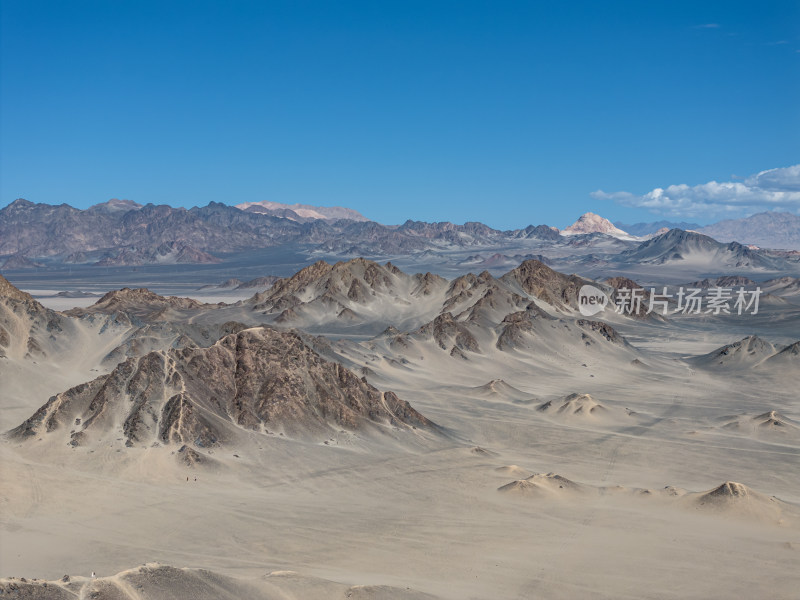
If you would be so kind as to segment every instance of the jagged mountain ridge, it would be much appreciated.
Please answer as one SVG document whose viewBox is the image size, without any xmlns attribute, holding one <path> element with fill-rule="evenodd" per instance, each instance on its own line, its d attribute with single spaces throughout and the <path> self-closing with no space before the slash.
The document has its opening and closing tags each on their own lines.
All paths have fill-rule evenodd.
<svg viewBox="0 0 800 600">
<path fill-rule="evenodd" d="M 154 352 L 122 362 L 110 373 L 54 396 L 31 417 L 9 434 L 26 440 L 35 436 L 58 435 L 74 447 L 121 434 L 128 446 L 158 443 L 211 447 L 223 445 L 236 437 L 238 430 L 280 432 L 295 437 L 318 437 L 340 428 L 356 430 L 371 426 L 414 427 L 433 428 L 432 423 L 391 392 L 381 392 L 340 365 L 323 359 L 294 332 L 281 332 L 268 328 L 254 328 L 227 335 L 208 348 L 188 348 Z"/>
<path fill-rule="evenodd" d="M 382 265 L 362 258 L 334 264 L 318 261 L 289 277 L 277 280 L 271 288 L 237 304 L 203 304 L 184 298 L 159 296 L 146 289 L 124 289 L 108 293 L 91 306 L 69 311 L 70 316 L 82 319 L 108 319 L 131 330 L 126 339 L 109 351 L 102 364 L 113 367 L 117 362 L 149 352 L 210 346 L 219 335 L 236 332 L 248 326 L 266 324 L 281 329 L 298 328 L 309 333 L 338 331 L 372 336 L 394 324 L 381 336 L 389 351 L 401 353 L 413 346 L 446 353 L 452 358 L 481 360 L 498 352 L 540 352 L 554 360 L 560 356 L 570 364 L 580 361 L 580 353 L 609 351 L 635 354 L 624 339 L 610 324 L 577 315 L 577 292 L 588 281 L 573 275 L 564 275 L 535 260 L 528 260 L 498 279 L 486 271 L 458 277 L 450 281 L 431 273 L 408 275 L 390 263 Z M 614 288 L 593 282 L 610 293 Z"/>
<path fill-rule="evenodd" d="M 219 258 L 188 245 L 177 242 L 165 242 L 156 246 L 144 247 L 128 246 L 109 250 L 101 259 L 93 264 L 99 266 L 135 266 L 147 264 L 211 264 L 223 262 Z M 72 263 L 80 262 L 73 253 L 70 257 Z"/>
<path fill-rule="evenodd" d="M 562 232 L 545 225 L 502 231 L 474 221 L 459 225 L 447 222 L 431 223 L 410 220 L 396 226 L 348 218 L 308 218 L 286 213 L 287 209 L 271 210 L 250 206 L 245 210 L 215 202 L 189 209 L 150 204 L 142 206 L 126 201 L 113 201 L 84 210 L 17 200 L 0 210 L 0 259 L 11 269 L 33 269 L 37 266 L 88 265 L 111 267 L 169 264 L 208 264 L 245 260 L 245 252 L 281 247 L 313 256 L 339 256 L 404 257 L 419 265 L 454 264 L 465 269 L 475 266 L 496 270 L 506 268 L 527 257 L 568 269 L 592 272 L 594 265 L 626 266 L 681 263 L 684 268 L 694 267 L 703 278 L 709 271 L 733 268 L 753 270 L 766 269 L 787 272 L 787 265 L 800 270 L 800 253 L 751 249 L 734 242 L 727 245 L 694 244 L 703 256 L 701 262 L 686 260 L 693 243 L 687 238 L 671 251 L 664 243 L 663 256 L 652 256 L 655 246 L 619 231 L 604 218 L 592 215 L 599 225 L 584 215 L 585 223 Z M 466 253 L 487 250 L 476 262 Z M 661 240 L 675 233 L 667 232 L 648 241 Z M 683 232 L 689 237 L 701 234 Z"/>
<path fill-rule="evenodd" d="M 293 276 L 276 281 L 271 288 L 250 300 L 253 310 L 268 314 L 275 314 L 277 323 L 290 324 L 306 322 L 354 321 L 369 316 L 401 319 L 415 314 L 421 304 L 430 304 L 432 297 L 443 291 L 447 284 L 445 279 L 431 273 L 411 275 L 404 273 L 390 263 L 383 265 L 360 258 L 331 265 L 324 261 L 319 261 L 301 270 Z"/>
<path fill-rule="evenodd" d="M 775 268 L 779 265 L 776 260 L 736 242 L 725 244 L 718 242 L 709 236 L 694 232 L 689 232 L 678 229 L 674 229 L 644 242 L 635 249 L 624 251 L 620 255 L 625 261 L 659 265 L 684 262 L 689 263 L 705 263 L 719 267 L 738 268 Z"/>
<path fill-rule="evenodd" d="M 0 357 L 44 357 L 49 342 L 70 326 L 69 320 L 58 313 L 46 308 L 27 293 L 20 291 L 0 274 Z"/>
<path fill-rule="evenodd" d="M 366 345 L 374 351 L 385 351 L 386 355 L 413 356 L 443 353 L 454 359 L 479 361 L 490 360 L 499 353 L 517 353 L 539 356 L 546 360 L 574 364 L 585 353 L 618 353 L 634 355 L 636 351 L 613 327 L 602 321 L 583 318 L 577 314 L 577 291 L 586 280 L 556 272 L 539 262 L 531 259 L 499 279 L 486 272 L 464 275 L 453 280 L 443 288 L 440 281 L 425 304 L 416 306 L 417 324 L 425 314 L 430 319 L 418 325 L 405 328 L 389 327 Z M 292 316 L 299 316 L 299 311 L 293 309 Z M 303 320 L 297 320 L 298 326 L 303 326 Z"/>
<path fill-rule="evenodd" d="M 470 335 L 455 335 L 453 344 L 443 339 L 453 331 L 467 327 L 479 332 L 497 331 L 495 340 L 484 340 L 485 345 L 507 349 L 522 344 L 526 333 L 531 333 L 533 320 L 555 319 L 548 311 L 572 320 L 577 306 L 577 290 L 588 281 L 573 275 L 564 275 L 535 260 L 526 261 L 499 279 L 486 272 L 463 275 L 450 281 L 430 273 L 408 275 L 389 262 L 383 265 L 363 258 L 332 264 L 319 261 L 286 278 L 276 280 L 268 290 L 257 293 L 248 300 L 231 304 L 205 304 L 186 298 L 160 296 L 145 288 L 113 290 L 100 298 L 91 306 L 66 311 L 67 316 L 104 326 L 105 322 L 128 331 L 124 340 L 108 352 L 105 364 L 153 350 L 210 345 L 215 336 L 239 326 L 267 324 L 283 329 L 296 327 L 312 332 L 341 330 L 373 335 L 391 325 L 398 326 L 398 333 L 417 332 L 418 337 L 429 339 L 432 331 L 440 332 L 436 344 L 456 353 L 477 351 L 478 343 L 467 341 Z M 602 333 L 598 328 L 581 321 L 574 327 Z M 615 335 L 603 335 L 608 340 Z"/>
<path fill-rule="evenodd" d="M 384 265 L 360 258 L 334 264 L 318 261 L 290 277 L 279 280 L 268 290 L 247 301 L 253 310 L 270 317 L 279 326 L 315 327 L 328 326 L 347 328 L 356 323 L 363 324 L 373 322 L 380 332 L 388 323 L 410 331 L 447 313 L 454 320 L 494 326 L 500 323 L 506 315 L 528 308 L 533 299 L 541 301 L 557 312 L 569 313 L 577 309 L 578 289 L 589 281 L 574 275 L 563 275 L 535 259 L 527 260 L 498 279 L 487 271 L 459 276 L 451 281 L 430 273 L 408 275 L 389 262 Z"/>
<path fill-rule="evenodd" d="M 713 237 L 721 242 L 730 242 L 734 241 L 744 244 L 750 244 L 762 247 L 800 250 L 800 215 L 793 214 L 788 212 L 770 212 L 756 213 L 746 218 L 725 220 L 697 229 L 702 233 Z"/>
<path fill-rule="evenodd" d="M 642 237 L 654 234 L 663 229 L 669 230 L 674 228 L 685 230 L 697 230 L 701 228 L 701 225 L 693 222 L 688 222 L 684 221 L 676 222 L 664 220 L 653 222 L 641 222 L 633 224 L 627 224 L 620 221 L 616 221 L 612 224 L 618 228 L 627 232 L 632 235 Z"/>
<path fill-rule="evenodd" d="M 713 370 L 726 369 L 743 369 L 755 367 L 764 367 L 768 368 L 772 366 L 796 368 L 800 361 L 800 341 L 781 348 L 755 335 L 750 335 L 740 340 L 727 344 L 708 353 L 691 359 L 695 365 Z"/>
<path fill-rule="evenodd" d="M 767 211 L 736 219 L 727 219 L 705 226 L 692 222 L 676 222 L 663 220 L 649 223 L 642 222 L 634 224 L 627 224 L 619 221 L 613 222 L 615 226 L 633 235 L 642 237 L 654 234 L 663 229 L 678 229 L 701 233 L 724 243 L 735 241 L 747 245 L 754 245 L 765 248 L 800 250 L 800 216 L 787 212 Z"/>
<path fill-rule="evenodd" d="M 98 313 L 109 314 L 121 312 L 153 320 L 162 316 L 164 309 L 189 310 L 219 305 L 205 305 L 199 301 L 188 298 L 173 296 L 162 296 L 153 292 L 146 288 L 123 288 L 119 290 L 113 290 L 105 294 L 89 307 L 72 309 L 64 313 L 73 316 L 81 316 Z"/>
<path fill-rule="evenodd" d="M 158 254 L 164 244 L 177 245 L 185 254 L 234 252 L 293 244 L 306 244 L 318 247 L 322 251 L 373 254 L 407 253 L 444 247 L 482 245 L 517 239 L 558 239 L 558 233 L 547 226 L 530 226 L 524 229 L 500 231 L 479 223 L 467 224 L 407 222 L 400 226 L 390 226 L 358 219 L 346 212 L 341 217 L 322 219 L 296 219 L 256 210 L 251 206 L 244 210 L 214 201 L 203 207 L 184 208 L 150 204 L 142 206 L 117 200 L 82 211 L 67 205 L 35 204 L 20 198 L 0 210 L 0 256 L 19 254 L 28 258 L 50 258 L 77 262 L 108 259 L 113 264 L 128 264 L 155 259 L 147 254 Z"/>
<path fill-rule="evenodd" d="M 27 258 L 24 254 L 18 253 L 10 256 L 3 262 L 0 268 L 8 270 L 15 269 L 34 269 L 43 267 L 43 264 Z"/>
</svg>

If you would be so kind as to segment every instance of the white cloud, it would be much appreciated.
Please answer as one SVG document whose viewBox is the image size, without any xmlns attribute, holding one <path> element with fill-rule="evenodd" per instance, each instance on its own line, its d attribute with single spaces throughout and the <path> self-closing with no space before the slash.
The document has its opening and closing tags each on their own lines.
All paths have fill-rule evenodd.
<svg viewBox="0 0 800 600">
<path fill-rule="evenodd" d="M 735 216 L 770 210 L 779 210 L 800 211 L 800 165 L 767 170 L 746 178 L 742 181 L 722 182 L 711 181 L 704 184 L 692 186 L 684 184 L 671 185 L 665 188 L 656 188 L 641 196 L 626 192 L 607 193 L 601 190 L 593 192 L 591 196 L 598 199 L 610 199 L 622 205 L 649 209 L 652 212 L 668 216 L 697 217 L 716 215 Z"/>
</svg>

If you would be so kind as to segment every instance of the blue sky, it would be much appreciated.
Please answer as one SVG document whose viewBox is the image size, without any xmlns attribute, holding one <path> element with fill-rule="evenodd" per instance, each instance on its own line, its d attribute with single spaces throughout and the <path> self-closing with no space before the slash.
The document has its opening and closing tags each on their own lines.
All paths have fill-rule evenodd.
<svg viewBox="0 0 800 600">
<path fill-rule="evenodd" d="M 800 164 L 800 2 L 783 2 L 373 2 L 163 2 L 2 0 L 0 140 L 0 207 L 18 198 L 83 207 L 112 198 L 187 206 L 265 200 L 351 207 L 378 221 L 395 224 L 406 219 L 480 221 L 505 229 L 541 222 L 564 227 L 586 210 L 628 222 L 685 217 L 701 223 L 764 209 L 799 210 L 798 174 L 784 169 L 758 179 L 756 173 Z M 780 179 L 779 197 L 762 198 L 758 187 L 747 202 L 696 200 L 710 181 L 742 185 Z M 653 201 L 652 190 L 669 187 L 690 200 Z"/>
</svg>

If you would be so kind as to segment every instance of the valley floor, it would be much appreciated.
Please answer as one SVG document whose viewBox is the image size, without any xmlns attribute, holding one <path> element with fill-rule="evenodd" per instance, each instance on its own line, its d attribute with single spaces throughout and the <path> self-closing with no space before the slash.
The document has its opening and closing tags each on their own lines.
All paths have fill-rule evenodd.
<svg viewBox="0 0 800 600">
<path fill-rule="evenodd" d="M 220 449 L 200 451 L 210 462 L 190 467 L 178 460 L 175 446 L 127 448 L 120 439 L 101 446 L 55 447 L 52 439 L 21 441 L 5 436 L 0 443 L 0 577 L 0 589 L 23 598 L 89 597 L 89 590 L 107 590 L 97 597 L 158 598 L 158 586 L 169 586 L 175 598 L 191 588 L 195 598 L 547 598 L 795 598 L 800 582 L 800 409 L 797 372 L 763 367 L 707 368 L 689 358 L 739 338 L 711 325 L 686 321 L 667 324 L 631 322 L 618 327 L 641 351 L 638 363 L 600 354 L 581 355 L 577 368 L 523 350 L 459 359 L 411 349 L 390 361 L 380 343 L 339 339 L 329 350 L 354 372 L 367 367 L 370 384 L 396 393 L 443 429 L 441 434 L 412 431 L 367 435 L 344 431 L 316 443 L 253 432 Z M 795 317 L 777 328 L 773 318 L 736 325 L 767 338 L 800 339 Z M 162 570 L 151 563 L 213 572 Z M 31 414 L 44 400 L 36 397 L 28 407 Z"/>
</svg>

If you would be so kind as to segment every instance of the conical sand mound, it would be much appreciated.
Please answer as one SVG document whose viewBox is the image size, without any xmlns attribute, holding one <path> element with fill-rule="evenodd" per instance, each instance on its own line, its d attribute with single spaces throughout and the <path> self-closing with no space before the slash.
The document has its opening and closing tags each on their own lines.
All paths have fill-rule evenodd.
<svg viewBox="0 0 800 600">
<path fill-rule="evenodd" d="M 565 495 L 579 493 L 583 491 L 584 486 L 574 482 L 560 475 L 551 472 L 546 474 L 535 474 L 525 479 L 514 481 L 498 488 L 499 492 L 523 496 L 546 497 L 551 497 L 557 495 Z"/>
<path fill-rule="evenodd" d="M 487 400 L 520 402 L 525 403 L 534 401 L 535 397 L 518 389 L 501 379 L 495 379 L 481 386 L 472 388 L 472 392 L 475 396 L 487 399 Z"/>
<path fill-rule="evenodd" d="M 711 501 L 729 501 L 735 499 L 742 499 L 747 498 L 753 494 L 752 490 L 740 483 L 728 481 L 716 488 L 703 494 L 703 499 Z"/>
<path fill-rule="evenodd" d="M 727 432 L 733 432 L 776 440 L 800 439 L 800 427 L 797 423 L 775 410 L 771 410 L 754 416 L 748 415 L 738 415 L 724 418 L 721 428 Z"/>
<path fill-rule="evenodd" d="M 787 519 L 795 522 L 798 515 L 796 510 L 784 502 L 756 491 L 741 483 L 731 481 L 727 481 L 717 487 L 709 491 L 685 495 L 684 500 L 688 505 L 696 510 L 706 511 L 719 514 L 724 514 L 780 524 L 785 524 Z"/>
<path fill-rule="evenodd" d="M 592 418 L 609 416 L 610 412 L 608 408 L 596 401 L 588 394 L 573 393 L 563 399 L 550 401 L 544 403 L 538 407 L 539 411 L 550 415 L 568 417 Z"/>
<path fill-rule="evenodd" d="M 797 425 L 783 415 L 773 410 L 760 414 L 753 418 L 753 421 L 761 428 L 773 429 L 780 428 L 786 428 L 796 430 L 798 430 Z"/>
<path fill-rule="evenodd" d="M 518 480 L 525 479 L 533 475 L 531 472 L 523 468 L 516 465 L 505 465 L 507 466 L 502 466 L 495 469 L 495 472 L 506 476 L 513 477 L 517 478 Z"/>
</svg>

